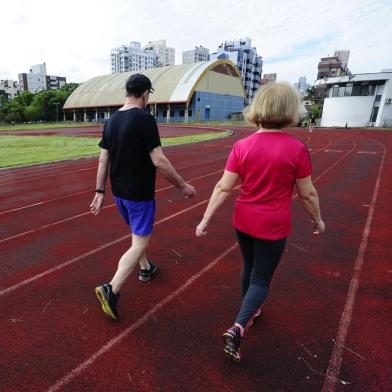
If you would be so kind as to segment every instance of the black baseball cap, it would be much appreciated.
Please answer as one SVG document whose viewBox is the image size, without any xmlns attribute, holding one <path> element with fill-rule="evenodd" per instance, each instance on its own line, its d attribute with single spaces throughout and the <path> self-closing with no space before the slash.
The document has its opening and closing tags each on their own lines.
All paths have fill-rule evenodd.
<svg viewBox="0 0 392 392">
<path fill-rule="evenodd" d="M 145 91 L 149 91 L 151 93 L 155 90 L 152 88 L 152 84 L 149 78 L 142 74 L 138 73 L 129 77 L 129 78 L 126 83 L 126 90 L 128 95 L 137 94 L 141 94 L 145 92 Z"/>
</svg>

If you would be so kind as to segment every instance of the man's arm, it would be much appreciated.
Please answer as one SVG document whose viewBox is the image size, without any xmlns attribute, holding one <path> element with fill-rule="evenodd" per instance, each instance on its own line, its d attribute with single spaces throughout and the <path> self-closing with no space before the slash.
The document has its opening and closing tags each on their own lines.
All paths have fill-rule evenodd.
<svg viewBox="0 0 392 392">
<path fill-rule="evenodd" d="M 171 163 L 168 159 L 163 152 L 161 147 L 156 147 L 150 152 L 150 156 L 152 161 L 154 165 L 157 169 L 169 182 L 182 191 L 187 198 L 191 198 L 195 196 L 196 192 L 195 188 L 191 185 L 185 182 L 181 176 L 177 172 Z"/>
<path fill-rule="evenodd" d="M 311 218 L 314 224 L 314 233 L 317 234 L 325 232 L 325 224 L 322 219 L 319 205 L 319 201 L 317 192 L 311 180 L 311 176 L 309 176 L 304 178 L 296 180 L 296 186 L 299 198 L 305 209 Z"/>
<path fill-rule="evenodd" d="M 110 159 L 108 150 L 101 148 L 101 153 L 99 158 L 99 162 L 97 174 L 96 186 L 96 190 L 99 190 L 103 192 L 96 192 L 93 200 L 90 206 L 91 211 L 93 215 L 98 215 L 100 211 L 104 201 L 104 193 L 106 185 L 107 178 Z"/>
</svg>

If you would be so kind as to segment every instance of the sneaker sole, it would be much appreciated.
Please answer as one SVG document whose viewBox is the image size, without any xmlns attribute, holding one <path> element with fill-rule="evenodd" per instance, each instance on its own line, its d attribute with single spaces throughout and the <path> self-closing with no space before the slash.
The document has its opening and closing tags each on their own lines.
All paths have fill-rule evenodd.
<svg viewBox="0 0 392 392">
<path fill-rule="evenodd" d="M 224 333 L 222 336 L 225 344 L 226 344 L 225 349 L 224 347 L 224 352 L 228 355 L 230 359 L 234 360 L 236 362 L 240 362 L 240 353 L 234 350 L 228 345 L 228 341 L 232 342 L 233 340 L 233 339 L 232 335 L 228 333 Z"/>
<path fill-rule="evenodd" d="M 141 277 L 143 276 L 139 275 L 139 281 L 143 282 L 147 282 L 151 280 L 152 275 L 153 275 L 158 271 L 158 267 L 155 267 L 155 268 L 150 274 L 148 277 Z"/>
<path fill-rule="evenodd" d="M 108 316 L 116 320 L 118 319 L 114 314 L 111 309 L 103 293 L 102 292 L 100 287 L 96 287 L 98 288 L 95 288 L 95 292 L 98 299 L 101 304 L 103 312 Z"/>
</svg>

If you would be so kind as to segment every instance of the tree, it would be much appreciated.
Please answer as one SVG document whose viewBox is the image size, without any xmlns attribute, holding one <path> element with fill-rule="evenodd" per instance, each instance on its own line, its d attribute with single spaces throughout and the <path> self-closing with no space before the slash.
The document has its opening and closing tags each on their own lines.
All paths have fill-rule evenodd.
<svg viewBox="0 0 392 392">
<path fill-rule="evenodd" d="M 304 100 L 311 100 L 315 99 L 316 95 L 316 90 L 315 86 L 310 86 L 306 91 L 304 98 Z"/>
<path fill-rule="evenodd" d="M 16 122 L 37 121 L 41 120 L 46 121 L 52 121 L 61 120 L 63 115 L 62 109 L 67 99 L 78 86 L 76 83 L 70 83 L 57 90 L 42 91 L 35 94 L 28 91 L 24 91 L 20 95 L 15 97 L 12 101 L 2 100 L 0 107 L 0 122 Z"/>
</svg>

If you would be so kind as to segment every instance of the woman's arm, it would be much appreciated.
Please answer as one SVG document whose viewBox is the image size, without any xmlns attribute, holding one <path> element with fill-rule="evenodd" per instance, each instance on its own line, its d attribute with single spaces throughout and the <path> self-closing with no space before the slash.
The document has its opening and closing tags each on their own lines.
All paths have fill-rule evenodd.
<svg viewBox="0 0 392 392">
<path fill-rule="evenodd" d="M 321 214 L 319 205 L 319 201 L 317 192 L 311 180 L 311 176 L 309 176 L 304 178 L 296 180 L 296 186 L 299 198 L 305 209 L 311 218 L 314 224 L 314 233 L 317 234 L 325 232 L 325 224 L 321 218 Z"/>
<path fill-rule="evenodd" d="M 223 175 L 219 182 L 216 185 L 214 189 L 205 212 L 203 218 L 199 224 L 196 229 L 196 236 L 200 237 L 201 236 L 206 234 L 206 228 L 211 220 L 218 209 L 224 202 L 228 197 L 233 189 L 235 185 L 240 178 L 239 174 L 231 172 L 225 170 Z"/>
</svg>

